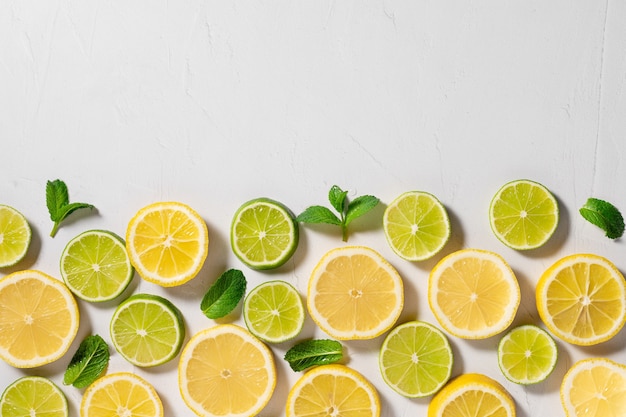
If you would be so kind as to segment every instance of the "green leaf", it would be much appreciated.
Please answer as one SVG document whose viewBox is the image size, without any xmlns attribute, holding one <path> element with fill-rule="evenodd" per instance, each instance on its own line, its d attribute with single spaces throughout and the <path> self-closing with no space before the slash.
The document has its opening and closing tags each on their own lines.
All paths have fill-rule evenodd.
<svg viewBox="0 0 626 417">
<path fill-rule="evenodd" d="M 91 335 L 83 340 L 70 362 L 64 374 L 63 383 L 66 385 L 72 385 L 77 388 L 84 388 L 88 386 L 101 376 L 108 364 L 110 355 L 108 346 L 104 339 L 98 335 Z"/>
<path fill-rule="evenodd" d="M 224 272 L 209 289 L 202 299 L 200 307 L 207 318 L 216 319 L 223 317 L 232 312 L 243 297 L 246 289 L 246 279 L 241 270 L 231 269 Z"/>
<path fill-rule="evenodd" d="M 365 214 L 377 206 L 380 200 L 376 197 L 369 195 L 365 195 L 356 198 L 349 203 L 346 215 L 345 224 L 346 227 L 355 219 Z"/>
<path fill-rule="evenodd" d="M 296 217 L 296 221 L 304 223 L 313 223 L 311 224 L 322 223 L 336 225 L 341 225 L 341 220 L 329 209 L 325 207 L 321 206 L 310 206 L 306 210 Z"/>
<path fill-rule="evenodd" d="M 593 198 L 589 198 L 583 207 L 581 207 L 579 211 L 583 218 L 605 231 L 606 236 L 611 239 L 615 239 L 619 238 L 623 235 L 625 228 L 624 220 L 619 210 L 609 202 L 602 200 Z"/>
<path fill-rule="evenodd" d="M 314 339 L 301 342 L 289 349 L 285 354 L 284 358 L 289 364 L 292 369 L 297 372 L 315 366 L 333 363 L 340 361 L 343 356 L 343 349 L 341 343 L 334 340 L 324 339 Z"/>
<path fill-rule="evenodd" d="M 342 216 L 345 209 L 345 203 L 348 192 L 343 190 L 335 184 L 330 190 L 328 197 L 331 204 Z"/>
<path fill-rule="evenodd" d="M 69 196 L 66 184 L 58 179 L 53 181 L 47 181 L 46 188 L 46 202 L 51 220 L 56 222 L 61 220 L 60 214 L 59 214 L 62 208 L 69 203 Z"/>
</svg>

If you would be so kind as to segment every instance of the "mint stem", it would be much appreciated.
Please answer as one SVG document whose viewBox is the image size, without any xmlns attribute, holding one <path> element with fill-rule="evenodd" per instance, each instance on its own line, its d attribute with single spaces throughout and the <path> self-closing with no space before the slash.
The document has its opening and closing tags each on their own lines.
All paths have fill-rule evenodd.
<svg viewBox="0 0 626 417">
<path fill-rule="evenodd" d="M 53 226 L 53 228 L 50 234 L 51 237 L 55 237 L 56 234 L 58 230 L 60 224 L 59 222 L 55 222 Z"/>
</svg>

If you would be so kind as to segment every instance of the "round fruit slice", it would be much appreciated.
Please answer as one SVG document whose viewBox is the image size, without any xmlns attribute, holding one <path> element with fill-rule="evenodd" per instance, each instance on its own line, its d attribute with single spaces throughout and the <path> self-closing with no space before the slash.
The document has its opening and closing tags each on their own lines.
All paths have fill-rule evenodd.
<svg viewBox="0 0 626 417">
<path fill-rule="evenodd" d="M 29 368 L 45 365 L 58 359 L 66 353 L 77 333 L 79 325 L 79 310 L 72 294 L 63 282 L 36 270 L 25 270 L 10 274 L 0 279 L 0 357 L 14 367 Z"/>
<path fill-rule="evenodd" d="M 67 400 L 62 391 L 49 379 L 37 376 L 26 376 L 15 381 L 6 388 L 0 399 L 0 415 L 4 417 L 69 417 L 69 412 Z"/>
<path fill-rule="evenodd" d="M 243 263 L 252 268 L 261 270 L 276 268 L 284 264 L 293 254 L 297 248 L 299 237 L 298 225 L 289 209 L 279 202 L 265 198 L 258 198 L 245 203 L 237 210 L 232 221 L 230 234 L 231 244 L 234 253 Z"/>
<path fill-rule="evenodd" d="M 161 296 L 146 294 L 137 294 L 130 297 L 120 304 L 115 311 L 111 320 L 110 327 L 111 340 L 116 350 L 129 362 L 139 367 L 150 367 L 160 365 L 173 359 L 180 351 L 185 334 L 185 329 L 181 312 L 170 302 Z"/>
<path fill-rule="evenodd" d="M 468 339 L 481 339 L 493 336 L 505 330 L 513 320 L 520 302 L 520 289 L 514 273 L 502 257 L 492 252 L 475 249 L 466 249 L 452 253 L 441 260 L 432 270 L 429 277 L 428 298 L 431 309 L 442 327 L 450 333 L 458 337 Z"/>
<path fill-rule="evenodd" d="M 626 284 L 622 275 L 613 263 L 601 256 L 590 254 L 573 254 L 560 259 L 543 273 L 536 286 L 536 299 L 539 315 L 547 327 L 552 333 L 566 342 L 578 345 L 593 345 L 609 340 L 618 333 L 626 321 Z"/>
<path fill-rule="evenodd" d="M 162 403 L 158 395 L 152 385 L 138 375 L 125 372 L 120 372 L 107 375 L 98 379 L 86 389 L 81 401 L 80 412 L 80 417 L 98 417 L 113 416 L 136 417 L 162 417 L 164 413 Z"/>
<path fill-rule="evenodd" d="M 402 395 L 409 397 L 423 397 L 434 394 L 449 380 L 451 374 L 453 362 L 453 354 L 449 343 L 445 335 L 440 330 L 428 323 L 417 321 L 413 321 L 397 326 L 387 335 L 380 350 L 379 365 L 384 380 L 389 386 Z"/>
<path fill-rule="evenodd" d="M 246 297 L 244 301 L 243 314 L 246 325 L 252 334 L 267 342 L 274 343 L 280 343 L 292 339 L 298 335 L 302 329 L 305 318 L 305 310 L 300 294 L 290 283 L 277 280 L 263 283 L 254 288 Z"/>
<path fill-rule="evenodd" d="M 536 182 L 525 180 L 516 180 L 506 184 L 496 193 L 491 202 L 489 210 L 489 217 L 492 230 L 498 239 L 509 247 L 519 250 L 525 250 L 537 248 L 545 244 L 557 228 L 559 217 L 559 212 L 557 200 L 546 187 Z"/>
<path fill-rule="evenodd" d="M 308 286 L 307 307 L 312 318 L 322 330 L 332 337 L 340 340 L 369 339 L 379 336 L 393 326 L 401 313 L 404 301 L 403 283 L 399 274 L 382 256 L 372 249 L 360 246 L 345 246 L 328 251 L 318 263 L 311 274 Z"/>
<path fill-rule="evenodd" d="M 593 417 L 622 416 L 626 415 L 626 365 L 604 358 L 591 358 L 578 361 L 569 369 L 563 379 L 560 390 L 561 402 L 567 417 Z"/>
<path fill-rule="evenodd" d="M 343 365 L 331 364 L 316 367 L 304 373 L 291 389 L 288 395 L 286 410 L 286 417 L 307 416 L 331 416 L 354 417 L 375 417 L 380 416 L 380 402 L 378 394 L 374 386 L 359 373 Z"/>
<path fill-rule="evenodd" d="M 515 405 L 512 398 L 503 386 L 496 381 L 482 374 L 462 374 L 454 379 L 441 389 L 433 398 L 428 407 L 428 417 L 445 417 L 449 416 L 480 417 L 488 416 L 499 417 L 516 417 Z"/>
<path fill-rule="evenodd" d="M 26 219 L 20 212 L 13 208 L 5 205 L 0 205 L 0 267 L 6 267 L 14 265 L 24 258 L 30 245 L 32 232 L 30 227 Z"/>
<path fill-rule="evenodd" d="M 409 261 L 420 261 L 430 258 L 439 252 L 450 238 L 450 222 L 444 206 L 435 196 L 425 192 L 411 191 L 403 194 L 396 198 L 386 209 L 383 216 L 383 226 L 387 241 L 396 254 Z"/>
<path fill-rule="evenodd" d="M 498 347 L 498 362 L 503 375 L 512 382 L 527 385 L 541 382 L 549 376 L 556 366 L 558 355 L 557 346 L 554 340 L 545 330 L 533 325 L 523 325 L 510 330 L 500 341 Z"/>
<path fill-rule="evenodd" d="M 181 285 L 195 277 L 203 265 L 208 253 L 209 236 L 206 224 L 197 212 L 188 206 L 178 202 L 157 202 L 142 208 L 129 222 L 126 235 L 126 246 L 131 262 L 140 275 L 147 281 L 166 287 Z"/>
<path fill-rule="evenodd" d="M 61 274 L 67 286 L 77 297 L 90 302 L 100 302 L 112 300 L 118 296 L 127 288 L 133 277 L 134 271 L 127 253 L 124 241 L 112 232 L 99 230 L 91 230 L 78 235 L 67 244 L 61 256 L 60 267 Z"/>
<path fill-rule="evenodd" d="M 266 345 L 246 330 L 236 325 L 225 324 L 202 330 L 193 336 L 184 349 L 179 364 L 179 386 L 183 400 L 193 412 L 200 416 L 223 416 L 240 417 L 257 415 L 271 399 L 276 383 L 276 373 L 272 353 Z"/>
</svg>

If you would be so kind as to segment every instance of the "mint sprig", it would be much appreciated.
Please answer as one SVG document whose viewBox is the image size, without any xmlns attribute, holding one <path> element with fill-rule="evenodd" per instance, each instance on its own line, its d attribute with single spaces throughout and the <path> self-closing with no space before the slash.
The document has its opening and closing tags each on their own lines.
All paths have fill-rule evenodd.
<svg viewBox="0 0 626 417">
<path fill-rule="evenodd" d="M 65 183 L 61 180 L 58 179 L 53 181 L 47 181 L 46 188 L 46 203 L 51 219 L 54 223 L 50 236 L 54 237 L 56 234 L 61 222 L 68 216 L 75 211 L 79 209 L 87 208 L 94 209 L 93 205 L 85 203 L 70 203 L 68 189 Z"/>
<path fill-rule="evenodd" d="M 342 231 L 342 238 L 345 243 L 348 239 L 348 227 L 351 222 L 357 218 L 362 216 L 377 206 L 380 200 L 376 197 L 371 195 L 365 195 L 357 197 L 350 201 L 347 197 L 348 192 L 343 190 L 334 184 L 329 191 L 328 198 L 331 205 L 336 211 L 338 215 L 328 208 L 320 205 L 311 206 L 305 209 L 301 214 L 297 216 L 296 221 L 303 223 L 316 224 L 322 223 L 340 226 Z"/>
<path fill-rule="evenodd" d="M 613 239 L 619 238 L 623 235 L 625 228 L 624 220 L 619 210 L 613 205 L 606 201 L 594 198 L 589 198 L 583 207 L 580 208 L 579 211 L 583 218 L 602 229 L 608 238 Z"/>
<path fill-rule="evenodd" d="M 108 345 L 100 335 L 91 335 L 83 340 L 71 360 L 64 374 L 63 383 L 66 385 L 72 385 L 77 388 L 84 388 L 88 386 L 101 376 L 108 364 L 110 356 Z"/>
<path fill-rule="evenodd" d="M 342 345 L 338 341 L 327 339 L 314 339 L 301 342 L 295 345 L 286 352 L 284 358 L 289 364 L 293 371 L 298 372 L 309 368 L 315 366 L 333 363 L 340 361 L 343 357 L 343 350 Z"/>
<path fill-rule="evenodd" d="M 211 319 L 217 319 L 225 316 L 233 310 L 244 296 L 246 288 L 246 281 L 245 277 L 241 271 L 236 269 L 230 269 L 222 274 L 209 289 L 204 296 L 201 302 L 201 309 L 205 316 Z"/>
</svg>

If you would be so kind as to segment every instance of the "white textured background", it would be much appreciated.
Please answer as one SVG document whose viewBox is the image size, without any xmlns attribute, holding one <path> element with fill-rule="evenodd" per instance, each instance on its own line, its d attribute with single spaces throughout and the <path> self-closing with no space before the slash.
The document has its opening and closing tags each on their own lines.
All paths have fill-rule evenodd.
<svg viewBox="0 0 626 417">
<path fill-rule="evenodd" d="M 431 192 L 441 199 L 452 216 L 453 238 L 441 254 L 429 262 L 411 263 L 401 260 L 387 247 L 380 223 L 383 206 L 366 219 L 355 221 L 349 244 L 369 245 L 388 258 L 406 280 L 406 305 L 401 320 L 420 319 L 437 324 L 426 303 L 427 272 L 441 256 L 466 246 L 495 250 L 507 259 L 519 278 L 523 300 L 515 323 L 539 322 L 534 303 L 533 286 L 541 272 L 560 257 L 580 251 L 605 255 L 626 272 L 623 240 L 613 242 L 579 216 L 578 208 L 591 196 L 609 200 L 626 212 L 624 152 L 626 145 L 626 3 L 617 0 L 517 1 L 48 1 L 1 0 L 0 5 L 0 124 L 1 162 L 0 202 L 18 208 L 29 220 L 36 234 L 29 255 L 18 267 L 38 269 L 58 277 L 59 255 L 69 239 L 88 228 L 103 228 L 124 235 L 127 222 L 138 209 L 157 200 L 179 200 L 192 206 L 207 220 L 211 241 L 207 264 L 198 278 L 179 288 L 162 289 L 137 279 L 128 291 L 158 293 L 172 300 L 185 313 L 188 335 L 213 324 L 199 310 L 200 297 L 217 276 L 227 268 L 242 268 L 251 286 L 273 277 L 293 282 L 304 294 L 310 270 L 327 250 L 344 244 L 332 229 L 303 227 L 301 244 L 292 261 L 272 273 L 251 272 L 231 254 L 228 233 L 231 217 L 241 202 L 260 196 L 276 198 L 298 213 L 308 205 L 325 203 L 328 187 L 337 183 L 352 195 L 374 194 L 387 204 L 402 192 L 414 189 Z M 543 249 L 523 254 L 504 247 L 490 232 L 487 216 L 488 201 L 502 184 L 515 178 L 531 178 L 548 186 L 560 200 L 561 220 L 557 233 Z M 498 370 L 495 353 L 498 337 L 476 342 L 452 338 L 456 362 L 453 373 L 482 372 L 502 382 L 515 398 L 518 415 L 525 417 L 562 415 L 558 392 L 562 376 L 573 360 L 602 355 L 626 362 L 624 330 L 614 340 L 592 348 L 578 348 L 559 342 L 560 358 L 554 374 L 542 384 L 525 388 L 507 382 Z M 81 305 L 82 327 L 70 353 L 55 363 L 38 369 L 18 370 L 0 362 L 0 390 L 22 374 L 48 375 L 60 385 L 71 403 L 71 415 L 77 416 L 82 391 L 61 385 L 62 374 L 80 339 L 93 332 L 108 338 L 108 322 L 115 305 Z M 384 416 L 425 415 L 429 399 L 406 400 L 385 386 L 376 366 L 380 338 L 365 342 L 344 342 L 347 364 L 363 373 L 380 391 Z M 45 180 L 65 179 L 72 200 L 96 204 L 98 213 L 75 214 L 52 240 L 44 196 Z M 161 395 L 167 416 L 191 416 L 176 388 L 176 361 L 150 371 L 134 368 L 113 352 L 109 371 L 130 370 L 147 378 Z M 262 416 L 283 416 L 287 392 L 297 377 L 281 358 L 290 344 L 273 346 L 279 374 L 279 386 Z M 308 321 L 301 338 L 325 336 Z M 243 325 L 240 308 L 230 318 Z"/>
</svg>

